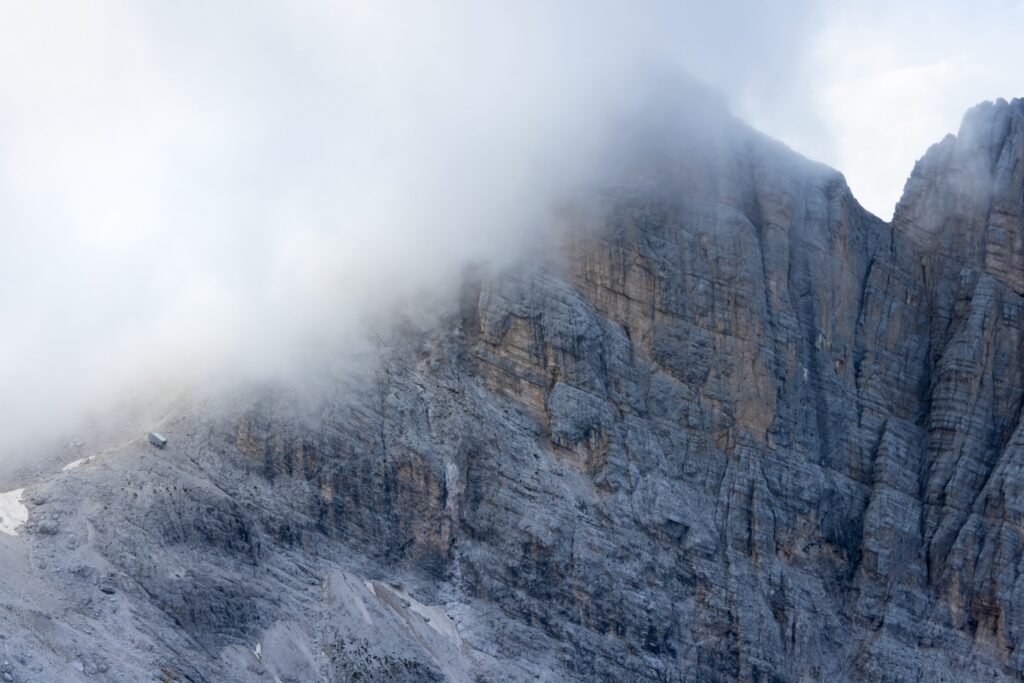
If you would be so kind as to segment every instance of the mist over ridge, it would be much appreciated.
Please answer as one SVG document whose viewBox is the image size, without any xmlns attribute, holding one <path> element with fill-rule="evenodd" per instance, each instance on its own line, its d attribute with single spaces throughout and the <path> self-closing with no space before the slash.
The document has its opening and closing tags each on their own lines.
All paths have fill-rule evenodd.
<svg viewBox="0 0 1024 683">
<path fill-rule="evenodd" d="M 29 437 L 71 429 L 77 417 L 144 396 L 172 396 L 189 385 L 279 376 L 303 361 L 313 345 L 341 350 L 362 343 L 367 319 L 387 319 L 395 304 L 442 299 L 468 263 L 508 263 L 526 248 L 542 250 L 558 219 L 551 209 L 600 175 L 617 123 L 662 89 L 667 98 L 680 82 L 651 83 L 681 68 L 645 41 L 650 32 L 636 29 L 613 46 L 598 19 L 621 14 L 606 7 L 582 27 L 569 9 L 554 15 L 532 3 L 511 14 L 459 2 L 430 11 L 397 5 L 327 7 L 260 5 L 249 13 L 218 4 L 190 8 L 126 3 L 77 7 L 59 5 L 10 8 L 0 94 L 8 105 L 0 118 L 5 161 L 0 169 L 3 292 L 0 296 L 0 425 L 2 453 L 14 453 Z M 572 50 L 566 50 L 565 31 L 575 36 Z"/>
<path fill-rule="evenodd" d="M 15 451 L 31 435 L 60 429 L 82 414 L 149 389 L 163 395 L 223 376 L 272 377 L 301 362 L 309 342 L 337 348 L 358 343 L 365 319 L 418 296 L 438 297 L 469 262 L 501 262 L 543 244 L 553 225 L 552 206 L 600 177 L 624 115 L 656 94 L 671 98 L 676 83 L 660 88 L 651 81 L 686 71 L 721 90 L 734 111 L 779 130 L 821 131 L 813 112 L 796 115 L 804 59 L 819 52 L 836 16 L 854 27 L 856 16 L 804 1 L 778 13 L 746 1 L 712 9 L 696 3 L 648 3 L 637 13 L 611 3 L 522 3 L 513 11 L 458 1 L 423 9 L 397 2 L 338 5 L 259 3 L 245 10 L 223 3 L 171 8 L 154 3 L 104 2 L 86 6 L 55 2 L 5 7 L 0 125 L 0 274 L 0 388 L 0 453 Z M 772 39 L 783 29 L 790 41 Z"/>
<path fill-rule="evenodd" d="M 1024 102 L 1018 50 L 1024 2 L 727 2 L 354 2 L 40 2 L 0 8 L 0 678 L 5 683 L 290 683 L 538 683 L 1024 680 L 1024 236 Z"/>
</svg>

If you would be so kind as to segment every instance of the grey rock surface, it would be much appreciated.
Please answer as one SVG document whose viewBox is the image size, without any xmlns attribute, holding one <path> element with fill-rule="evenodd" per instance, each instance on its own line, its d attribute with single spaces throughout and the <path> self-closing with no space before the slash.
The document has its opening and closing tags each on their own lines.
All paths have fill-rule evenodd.
<svg viewBox="0 0 1024 683">
<path fill-rule="evenodd" d="M 958 134 L 932 147 L 914 169 L 891 224 L 862 210 L 839 173 L 807 160 L 725 116 L 696 135 L 668 114 L 624 141 L 620 172 L 601 192 L 601 211 L 571 211 L 563 248 L 499 273 L 468 274 L 459 304 L 435 324 L 406 324 L 380 341 L 380 354 L 359 375 L 321 376 L 316 400 L 287 387 L 253 387 L 227 398 L 182 404 L 154 428 L 169 439 L 163 451 L 131 436 L 76 468 L 40 478 L 25 488 L 30 517 L 16 538 L 0 534 L 0 671 L 18 681 L 910 681 L 1019 680 L 1024 678 L 1024 333 L 1024 99 L 983 104 L 968 113 Z"/>
</svg>

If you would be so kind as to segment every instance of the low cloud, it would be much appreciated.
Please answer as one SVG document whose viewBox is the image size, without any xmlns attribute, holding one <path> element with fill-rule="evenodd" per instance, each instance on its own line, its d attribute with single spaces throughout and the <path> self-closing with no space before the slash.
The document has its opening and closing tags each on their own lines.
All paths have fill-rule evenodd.
<svg viewBox="0 0 1024 683">
<path fill-rule="evenodd" d="M 69 427 L 79 417 L 155 384 L 168 390 L 227 374 L 258 376 L 284 371 L 305 353 L 311 338 L 330 343 L 358 336 L 362 321 L 396 302 L 449 286 L 469 261 L 499 262 L 543 241 L 552 229 L 551 208 L 561 197 L 591 180 L 602 151 L 616 133 L 614 113 L 631 100 L 649 64 L 681 68 L 723 89 L 737 112 L 814 156 L 840 158 L 826 114 L 844 101 L 813 62 L 836 43 L 835 10 L 810 2 L 788 3 L 785 10 L 747 1 L 710 7 L 695 2 L 437 3 L 164 3 L 112 1 L 7 3 L 0 12 L 0 409 L 0 458 L 16 453 L 32 436 Z"/>
</svg>

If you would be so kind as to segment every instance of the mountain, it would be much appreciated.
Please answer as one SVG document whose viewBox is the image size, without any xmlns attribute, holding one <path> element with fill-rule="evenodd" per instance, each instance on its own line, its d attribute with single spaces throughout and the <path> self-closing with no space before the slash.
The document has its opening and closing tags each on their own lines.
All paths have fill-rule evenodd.
<svg viewBox="0 0 1024 683">
<path fill-rule="evenodd" d="M 131 430 L 108 448 L 77 447 L 87 462 L 28 482 L 23 497 L 29 515 L 17 536 L 0 534 L 0 673 L 15 681 L 903 681 L 1020 680 L 1024 675 L 1024 158 L 1024 100 L 987 102 L 968 112 L 958 133 L 933 146 L 915 166 L 891 224 L 863 210 L 838 172 L 803 158 L 728 116 L 721 105 L 679 98 L 624 126 L 612 172 L 588 205 L 567 206 L 561 246 L 499 272 L 467 271 L 460 298 L 440 320 L 397 324 L 361 372 L 322 376 L 316 392 L 268 384 L 178 406 L 153 427 L 169 439 L 161 451 Z"/>
</svg>

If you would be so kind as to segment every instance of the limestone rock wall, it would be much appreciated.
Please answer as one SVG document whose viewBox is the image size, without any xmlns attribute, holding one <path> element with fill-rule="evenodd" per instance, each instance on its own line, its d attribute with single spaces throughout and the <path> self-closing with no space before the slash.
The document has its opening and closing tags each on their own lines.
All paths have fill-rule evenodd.
<svg viewBox="0 0 1024 683">
<path fill-rule="evenodd" d="M 383 342 L 379 364 L 364 381 L 340 387 L 314 409 L 297 409 L 288 392 L 257 392 L 223 415 L 188 410 L 160 427 L 171 441 L 166 453 L 130 443 L 112 459 L 38 487 L 29 525 L 35 556 L 114 578 L 123 609 L 133 609 L 132 637 L 146 643 L 130 666 L 158 662 L 180 680 L 321 680 L 483 680 L 677 681 L 1018 680 L 1024 676 L 1024 429 L 1021 425 L 1024 373 L 1024 100 L 981 105 L 966 116 L 960 133 L 934 146 L 915 168 L 891 225 L 862 210 L 839 173 L 809 161 L 731 120 L 694 139 L 659 128 L 673 143 L 622 156 L 620 172 L 600 194 L 601 211 L 581 212 L 559 251 L 503 272 L 468 277 L 459 308 L 432 327 L 407 327 Z M 110 613 L 68 610 L 86 625 L 103 624 Z M 84 587 L 63 605 L 97 597 Z M 261 660 L 248 651 L 256 641 L 269 643 Z"/>
</svg>

